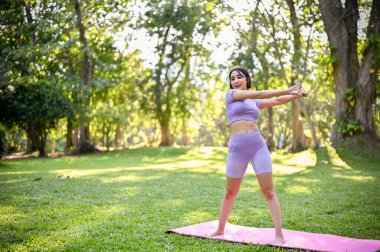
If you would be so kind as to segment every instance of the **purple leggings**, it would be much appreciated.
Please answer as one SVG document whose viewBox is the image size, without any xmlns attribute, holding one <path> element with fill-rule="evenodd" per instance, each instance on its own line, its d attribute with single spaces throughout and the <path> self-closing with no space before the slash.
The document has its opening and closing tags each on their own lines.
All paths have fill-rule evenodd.
<svg viewBox="0 0 380 252">
<path fill-rule="evenodd" d="M 268 148 L 259 130 L 251 132 L 240 134 L 232 134 L 229 143 L 229 150 L 227 158 L 226 175 L 231 178 L 242 178 L 246 171 L 249 161 L 251 161 L 255 174 L 258 175 L 264 173 L 272 172 L 272 162 Z"/>
</svg>

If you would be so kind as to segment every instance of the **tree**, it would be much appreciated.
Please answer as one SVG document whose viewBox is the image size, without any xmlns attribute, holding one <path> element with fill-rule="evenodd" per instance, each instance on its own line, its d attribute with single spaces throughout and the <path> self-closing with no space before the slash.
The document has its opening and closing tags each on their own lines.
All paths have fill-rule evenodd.
<svg viewBox="0 0 380 252">
<path fill-rule="evenodd" d="M 0 94 L 3 105 L 1 108 L 4 113 L 2 115 L 3 119 L 9 127 L 15 125 L 27 131 L 28 143 L 31 143 L 28 150 L 39 150 L 41 156 L 45 155 L 44 148 L 48 129 L 54 125 L 57 118 L 60 118 L 61 114 L 56 111 L 54 105 L 63 106 L 67 102 L 62 94 L 62 88 L 57 73 L 60 66 L 59 61 L 56 60 L 56 52 L 57 33 L 54 27 L 47 25 L 52 18 L 53 10 L 57 7 L 55 3 L 38 3 L 30 1 L 19 0 L 17 1 L 6 1 L 2 12 L 0 37 L 1 41 L 0 51 L 2 59 L 0 67 L 1 71 Z M 47 111 L 47 102 L 51 102 L 52 111 Z M 30 97 L 36 97 L 35 107 L 30 99 Z M 65 107 L 62 107 L 62 113 L 66 114 Z M 45 116 L 39 113 L 45 111 Z M 38 105 L 42 106 L 39 112 Z M 52 87 L 51 91 L 46 87 Z M 26 93 L 30 91 L 30 95 Z"/>
<path fill-rule="evenodd" d="M 18 85 L 14 88 L 10 86 L 1 89 L 0 102 L 1 111 L 0 116 L 0 121 L 9 128 L 18 127 L 24 130 L 33 144 L 38 149 L 40 157 L 46 156 L 45 147 L 48 131 L 56 126 L 58 119 L 65 117 L 70 113 L 70 102 L 62 93 L 62 89 L 57 86 L 55 86 L 41 81 L 32 85 Z"/>
<path fill-rule="evenodd" d="M 202 47 L 202 42 L 206 35 L 218 28 L 216 20 L 216 16 L 213 11 L 216 5 L 215 1 L 180 1 L 168 0 L 166 1 L 149 1 L 147 5 L 147 11 L 143 15 L 139 21 L 140 22 L 136 27 L 146 29 L 151 37 L 157 37 L 157 45 L 154 50 L 158 57 L 152 76 L 153 84 L 148 92 L 150 93 L 152 102 L 148 107 L 154 107 L 155 116 L 159 123 L 161 128 L 161 146 L 166 146 L 171 144 L 170 123 L 173 113 L 173 109 L 177 104 L 177 100 L 174 95 L 183 95 L 178 91 L 185 90 L 180 88 L 175 92 L 185 71 L 185 80 L 182 84 L 186 83 L 188 89 L 189 88 L 188 75 L 191 71 L 188 67 L 192 67 L 192 59 L 197 56 L 204 57 L 208 55 L 207 51 Z"/>
<path fill-rule="evenodd" d="M 125 24 L 128 1 L 104 1 L 100 2 L 88 1 L 82 3 L 78 1 L 42 1 L 15 0 L 6 2 L 0 19 L 2 29 L 0 31 L 0 52 L 2 60 L 0 63 L 1 85 L 6 90 L 8 86 L 16 89 L 18 85 L 55 85 L 60 87 L 63 94 L 71 100 L 73 112 L 68 115 L 67 122 L 67 147 L 72 147 L 72 129 L 81 126 L 82 145 L 78 145 L 79 153 L 94 149 L 89 140 L 89 125 L 98 101 L 95 94 L 116 86 L 121 82 L 118 76 L 122 74 L 119 67 L 122 54 L 116 48 L 110 32 L 117 32 Z"/>
<path fill-rule="evenodd" d="M 91 116 L 95 114 L 94 110 L 97 106 L 99 94 L 105 90 L 113 88 L 120 84 L 120 80 L 121 70 L 119 66 L 121 61 L 122 53 L 118 51 L 114 44 L 115 42 L 110 32 L 116 33 L 122 28 L 126 21 L 127 17 L 127 7 L 128 1 L 104 1 L 100 2 L 75 0 L 73 1 L 59 1 L 63 8 L 64 17 L 59 17 L 63 24 L 61 25 L 59 21 L 55 23 L 60 27 L 60 60 L 63 64 L 62 71 L 62 75 L 67 86 L 66 92 L 71 99 L 74 105 L 74 112 L 71 118 L 67 118 L 67 148 L 72 146 L 72 135 L 74 127 L 75 131 L 74 137 L 77 143 L 74 152 L 82 153 L 95 151 L 94 143 L 91 139 L 90 125 L 92 121 Z"/>
<path fill-rule="evenodd" d="M 269 89 L 271 88 L 269 84 L 273 71 L 268 63 L 266 58 L 268 50 L 270 46 L 264 42 L 264 45 L 260 46 L 258 45 L 263 43 L 259 40 L 265 36 L 261 30 L 262 26 L 261 22 L 258 16 L 263 14 L 259 12 L 259 1 L 249 14 L 246 18 L 249 24 L 252 28 L 246 31 L 238 31 L 241 37 L 241 40 L 238 44 L 238 48 L 244 48 L 245 50 L 239 53 L 237 57 L 233 61 L 235 65 L 244 64 L 245 67 L 251 70 L 252 74 L 253 84 L 258 88 Z M 273 110 L 270 106 L 268 109 L 268 134 L 266 137 L 266 141 L 269 149 L 272 150 L 275 148 L 274 137 L 274 131 Z"/>
<path fill-rule="evenodd" d="M 277 1 L 269 9 L 266 4 L 261 1 L 257 1 L 246 17 L 247 22 L 251 28 L 247 30 L 238 29 L 240 40 L 238 46 L 239 55 L 234 60 L 235 64 L 242 63 L 251 70 L 254 82 L 257 87 L 262 89 L 279 88 L 279 86 L 284 84 L 290 86 L 295 80 L 300 78 L 307 80 L 311 75 L 308 56 L 313 39 L 312 35 L 314 23 L 319 19 L 314 12 L 315 7 L 311 1 L 296 4 L 291 0 Z M 319 145 L 319 141 L 317 137 L 314 123 L 312 119 L 308 108 L 304 102 L 298 100 L 292 102 L 292 150 L 295 151 L 309 147 L 308 138 L 304 133 L 304 127 L 301 115 L 305 116 L 311 131 L 312 141 L 312 147 L 316 149 Z M 275 123 L 273 119 L 274 115 L 273 111 L 270 107 L 268 110 L 268 131 L 267 142 L 270 149 L 274 148 Z"/>
<path fill-rule="evenodd" d="M 80 133 L 79 144 L 76 149 L 81 153 L 90 152 L 95 150 L 94 146 L 91 145 L 90 140 L 90 132 L 88 124 L 84 118 L 84 114 L 89 114 L 90 98 L 89 92 L 90 88 L 90 84 L 92 76 L 92 68 L 90 60 L 90 51 L 88 45 L 86 34 L 86 30 L 82 18 L 82 8 L 79 0 L 75 0 L 74 6 L 75 6 L 76 17 L 80 38 L 82 57 L 81 75 L 83 83 L 81 91 L 81 98 L 84 111 L 80 118 Z"/>
<path fill-rule="evenodd" d="M 131 117 L 140 116 L 139 107 L 136 101 L 141 98 L 142 92 L 135 87 L 145 85 L 144 81 L 144 77 L 150 73 L 144 68 L 142 60 L 138 58 L 139 55 L 137 51 L 124 56 L 120 54 L 110 52 L 105 49 L 103 57 L 108 57 L 113 58 L 106 62 L 109 62 L 113 59 L 117 59 L 113 67 L 102 70 L 97 74 L 101 79 L 106 80 L 102 88 L 99 84 L 92 94 L 92 99 L 96 105 L 92 108 L 93 122 L 92 131 L 96 134 L 100 132 L 102 143 L 108 150 L 111 145 L 111 134 L 115 134 L 115 146 L 119 147 L 123 146 L 123 132 L 127 124 L 132 121 Z M 113 85 L 109 84 L 107 80 L 112 80 Z M 102 55 L 99 52 L 98 56 Z"/>
<path fill-rule="evenodd" d="M 357 135 L 365 136 L 367 140 L 373 139 L 379 141 L 376 131 L 374 112 L 376 100 L 376 76 L 379 70 L 380 60 L 380 1 L 373 1 L 372 4 L 366 34 L 364 46 L 360 53 L 358 49 L 358 33 L 359 5 L 357 0 L 346 0 L 344 7 L 340 0 L 319 0 L 319 7 L 330 45 L 333 71 L 333 76 L 335 83 L 335 121 L 331 135 L 331 140 L 335 146 L 340 145 L 344 140 L 348 140 Z"/>
</svg>

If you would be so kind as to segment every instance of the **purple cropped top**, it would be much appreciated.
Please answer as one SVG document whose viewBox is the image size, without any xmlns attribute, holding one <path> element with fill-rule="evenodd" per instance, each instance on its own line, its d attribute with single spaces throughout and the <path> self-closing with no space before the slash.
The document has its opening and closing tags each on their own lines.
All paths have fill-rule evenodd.
<svg viewBox="0 0 380 252">
<path fill-rule="evenodd" d="M 252 121 L 256 122 L 259 115 L 260 105 L 260 100 L 253 99 L 237 100 L 233 100 L 232 96 L 233 90 L 234 89 L 231 89 L 227 91 L 226 98 L 226 107 L 228 122 L 230 126 L 233 122 L 235 122 L 241 120 L 245 120 Z"/>
</svg>

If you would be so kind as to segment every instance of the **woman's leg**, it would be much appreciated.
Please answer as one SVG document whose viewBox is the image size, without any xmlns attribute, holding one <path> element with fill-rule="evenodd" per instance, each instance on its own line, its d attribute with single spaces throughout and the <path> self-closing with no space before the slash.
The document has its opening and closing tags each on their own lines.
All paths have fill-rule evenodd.
<svg viewBox="0 0 380 252">
<path fill-rule="evenodd" d="M 234 200 L 236 197 L 239 191 L 241 183 L 243 179 L 244 178 L 231 178 L 227 176 L 226 183 L 226 192 L 222 202 L 220 211 L 219 224 L 217 230 L 210 234 L 209 236 L 211 237 L 221 235 L 225 234 L 224 233 L 225 225 L 233 205 Z"/>
<path fill-rule="evenodd" d="M 282 245 L 284 242 L 284 238 L 282 232 L 282 224 L 281 211 L 280 204 L 273 186 L 273 179 L 272 174 L 273 173 L 269 172 L 268 173 L 264 173 L 257 175 L 258 180 L 260 187 L 261 190 L 269 206 L 270 213 L 275 227 L 275 238 L 273 242 L 271 243 L 274 245 Z"/>
</svg>

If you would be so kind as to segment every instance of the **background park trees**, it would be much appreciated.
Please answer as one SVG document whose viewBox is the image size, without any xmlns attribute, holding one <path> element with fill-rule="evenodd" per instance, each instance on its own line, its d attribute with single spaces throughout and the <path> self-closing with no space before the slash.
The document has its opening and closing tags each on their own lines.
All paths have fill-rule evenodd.
<svg viewBox="0 0 380 252">
<path fill-rule="evenodd" d="M 331 52 L 333 75 L 335 83 L 335 101 L 334 112 L 336 121 L 331 134 L 331 140 L 336 145 L 340 144 L 345 138 L 351 138 L 354 134 L 363 133 L 366 137 L 366 141 L 370 141 L 374 139 L 378 140 L 378 133 L 379 125 L 375 121 L 375 112 L 378 105 L 379 91 L 380 34 L 380 1 L 364 2 L 360 10 L 358 1 L 352 0 L 346 0 L 344 6 L 340 1 L 328 0 L 320 0 L 320 8 L 326 32 L 328 36 Z M 364 31 L 358 31 L 358 21 L 360 17 L 359 11 L 370 13 L 367 25 L 364 30 L 365 35 L 361 42 L 358 34 Z"/>
<path fill-rule="evenodd" d="M 241 30 L 238 24 L 239 36 L 237 47 L 238 57 L 234 58 L 235 65 L 241 63 L 251 69 L 252 74 L 255 78 L 256 88 L 261 89 L 268 89 L 285 88 L 291 85 L 297 79 L 303 80 L 307 86 L 316 80 L 311 77 L 321 78 L 322 72 L 313 72 L 314 62 L 308 57 L 318 58 L 318 51 L 314 49 L 318 44 L 317 38 L 320 27 L 318 11 L 314 2 L 296 2 L 290 0 L 282 2 L 274 1 L 270 4 L 266 1 L 258 1 L 251 5 L 249 13 L 245 19 L 249 29 Z M 320 145 L 313 117 L 311 113 L 311 104 L 301 100 L 293 101 L 291 108 L 292 113 L 291 122 L 291 149 L 295 151 L 311 147 L 316 148 Z M 267 136 L 267 143 L 271 149 L 275 148 L 274 136 L 284 136 L 287 132 L 275 133 L 276 126 L 273 109 L 269 107 L 268 111 Z M 309 86 L 308 89 L 316 88 L 311 93 L 311 100 L 315 102 L 318 95 L 319 84 Z M 305 135 L 304 128 L 308 128 L 309 132 L 308 136 Z"/>
<path fill-rule="evenodd" d="M 227 145 L 228 133 L 224 107 L 224 95 L 228 87 L 227 72 L 234 65 L 243 65 L 251 71 L 255 89 L 285 89 L 296 79 L 301 79 L 305 87 L 311 91 L 311 97 L 289 105 L 266 110 L 261 113 L 260 126 L 271 149 L 282 148 L 297 150 L 311 147 L 315 148 L 331 139 L 336 146 L 348 139 L 363 135 L 373 140 L 373 146 L 378 142 L 380 117 L 379 106 L 379 1 L 340 1 L 326 0 L 301 2 L 289 0 L 257 1 L 238 5 L 231 1 L 78 1 L 44 1 L 12 0 L 2 4 L 0 19 L 0 106 L 0 131 L 6 136 L 8 149 L 27 151 L 40 150 L 40 155 L 44 155 L 45 149 L 72 150 L 81 153 L 101 148 L 124 147 L 138 145 Z M 133 37 L 142 30 L 153 45 L 151 60 L 142 56 L 149 48 L 133 45 Z M 230 53 L 222 62 L 214 54 L 221 48 Z M 232 44 L 227 42 L 229 37 L 234 37 Z"/>
<path fill-rule="evenodd" d="M 195 71 L 202 71 L 200 68 L 196 69 L 196 64 L 209 60 L 209 51 L 203 47 L 202 42 L 209 33 L 216 32 L 219 28 L 219 20 L 214 10 L 219 6 L 213 1 L 147 1 L 145 7 L 146 11 L 142 12 L 134 26 L 136 28 L 145 28 L 149 35 L 156 38 L 155 55 L 156 53 L 158 58 L 152 73 L 152 84 L 147 91 L 152 95 L 147 98 L 150 99 L 143 104 L 150 107 L 154 110 L 155 117 L 159 123 L 161 131 L 161 139 L 160 146 L 166 146 L 172 144 L 170 128 L 171 118 L 174 112 L 180 115 L 182 126 L 183 142 L 187 143 L 186 129 L 187 119 L 189 115 L 188 109 L 194 102 L 188 90 L 194 90 L 193 80 Z"/>
</svg>

